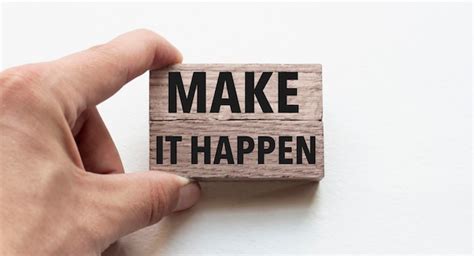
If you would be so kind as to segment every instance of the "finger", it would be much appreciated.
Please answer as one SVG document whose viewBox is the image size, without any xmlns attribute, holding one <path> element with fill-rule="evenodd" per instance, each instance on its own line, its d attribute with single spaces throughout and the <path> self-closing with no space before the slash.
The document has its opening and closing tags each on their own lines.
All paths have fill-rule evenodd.
<svg viewBox="0 0 474 256">
<path fill-rule="evenodd" d="M 80 118 L 81 122 L 76 122 L 79 127 L 75 127 L 78 131 L 75 137 L 77 144 L 85 170 L 91 172 L 103 174 L 114 173 L 124 173 L 123 165 L 116 147 L 96 107 L 92 107 L 83 112 Z"/>
<path fill-rule="evenodd" d="M 90 217 L 91 225 L 95 227 L 100 236 L 99 239 L 104 239 L 104 246 L 107 246 L 114 241 L 123 236 L 146 226 L 156 223 L 162 218 L 172 212 L 186 209 L 194 205 L 197 201 L 200 195 L 200 189 L 198 185 L 185 178 L 171 174 L 157 171 L 148 171 L 139 173 L 123 174 L 101 175 L 92 174 L 91 181 L 94 187 L 88 191 L 95 190 L 91 197 L 99 201 L 93 204 L 99 209 L 91 209 L 95 217 Z"/>
<path fill-rule="evenodd" d="M 81 112 L 88 107 L 94 106 L 108 98 L 121 88 L 124 84 L 141 74 L 150 69 L 156 69 L 173 64 L 181 62 L 182 57 L 178 50 L 162 37 L 155 33 L 150 31 L 141 29 L 124 34 L 103 45 L 97 46 L 87 50 L 50 62 L 57 74 L 56 81 L 62 86 L 53 86 L 52 89 L 64 99 L 63 103 L 67 114 L 74 115 Z"/>
</svg>

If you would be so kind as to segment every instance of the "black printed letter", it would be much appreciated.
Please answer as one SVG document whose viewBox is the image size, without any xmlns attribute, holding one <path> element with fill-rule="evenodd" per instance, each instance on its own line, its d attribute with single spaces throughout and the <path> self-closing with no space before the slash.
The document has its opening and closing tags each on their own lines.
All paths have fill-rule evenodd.
<svg viewBox="0 0 474 256">
<path fill-rule="evenodd" d="M 297 89 L 295 88 L 288 88 L 287 85 L 287 81 L 290 80 L 297 80 L 298 78 L 298 73 L 296 72 L 279 72 L 278 77 L 278 88 L 279 86 L 278 95 L 278 103 L 279 113 L 298 113 L 299 109 L 299 105 L 288 105 L 287 102 L 287 96 L 292 95 L 297 95 Z"/>
<path fill-rule="evenodd" d="M 168 85 L 169 105 L 169 113 L 177 113 L 177 98 L 176 91 L 178 91 L 182 107 L 184 113 L 190 113 L 192 104 L 196 90 L 198 90 L 197 95 L 197 113 L 206 113 L 206 72 L 194 72 L 192 78 L 189 89 L 187 97 L 180 72 L 169 72 Z"/>
<path fill-rule="evenodd" d="M 263 72 L 256 86 L 254 88 L 254 72 L 245 72 L 245 113 L 254 113 L 254 94 L 259 103 L 263 112 L 266 113 L 273 113 L 273 111 L 270 104 L 263 91 L 271 76 L 273 72 Z"/>
<path fill-rule="evenodd" d="M 211 113 L 219 113 L 221 105 L 229 105 L 231 109 L 232 113 L 239 113 L 241 112 L 236 91 L 233 79 L 231 72 L 220 72 L 219 75 L 211 108 Z M 226 85 L 229 98 L 225 99 L 221 97 L 223 96 L 224 85 Z"/>
</svg>

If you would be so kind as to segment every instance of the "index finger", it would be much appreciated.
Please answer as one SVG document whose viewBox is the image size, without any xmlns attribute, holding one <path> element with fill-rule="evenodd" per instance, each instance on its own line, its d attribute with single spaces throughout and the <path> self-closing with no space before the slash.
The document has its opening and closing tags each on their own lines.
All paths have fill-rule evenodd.
<svg viewBox="0 0 474 256">
<path fill-rule="evenodd" d="M 71 108 L 79 113 L 88 107 L 94 106 L 108 98 L 120 89 L 126 83 L 150 69 L 156 69 L 181 62 L 182 57 L 178 50 L 162 37 L 155 33 L 148 30 L 140 29 L 119 36 L 106 44 L 100 45 L 81 52 L 70 55 L 52 62 L 51 63 L 56 71 L 55 77 L 61 84 L 59 89 L 56 84 L 55 89 L 60 90 L 67 102 L 65 103 L 67 108 Z"/>
</svg>

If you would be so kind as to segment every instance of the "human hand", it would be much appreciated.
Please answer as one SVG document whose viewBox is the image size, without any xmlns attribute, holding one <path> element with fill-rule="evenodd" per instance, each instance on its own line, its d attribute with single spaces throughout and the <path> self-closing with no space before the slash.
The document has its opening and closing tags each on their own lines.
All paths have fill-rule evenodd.
<svg viewBox="0 0 474 256">
<path fill-rule="evenodd" d="M 126 83 L 149 69 L 158 69 L 181 61 L 181 55 L 171 44 L 153 32 L 142 30 L 137 30 L 120 36 L 108 43 L 54 61 L 11 68 L 0 73 L 0 255 L 81 255 L 100 254 L 112 243 L 124 235 L 157 222 L 170 213 L 191 207 L 199 198 L 200 190 L 198 184 L 176 175 L 155 171 L 125 174 L 118 152 L 95 106 L 110 97 Z"/>
</svg>

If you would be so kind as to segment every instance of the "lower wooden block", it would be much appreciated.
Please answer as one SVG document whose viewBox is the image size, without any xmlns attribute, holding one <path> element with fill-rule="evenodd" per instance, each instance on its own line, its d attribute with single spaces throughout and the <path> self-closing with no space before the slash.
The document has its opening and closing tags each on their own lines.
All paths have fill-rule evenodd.
<svg viewBox="0 0 474 256">
<path fill-rule="evenodd" d="M 225 121 L 209 120 L 178 120 L 174 121 L 150 121 L 150 169 L 165 171 L 198 180 L 320 180 L 324 175 L 323 148 L 323 127 L 321 121 L 304 120 L 302 121 L 286 120 L 229 120 Z M 274 147 L 272 151 L 272 140 Z M 201 152 L 197 149 L 208 152 Z"/>
</svg>

